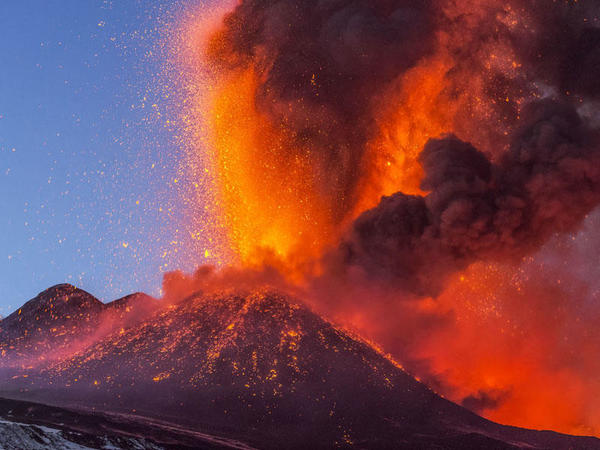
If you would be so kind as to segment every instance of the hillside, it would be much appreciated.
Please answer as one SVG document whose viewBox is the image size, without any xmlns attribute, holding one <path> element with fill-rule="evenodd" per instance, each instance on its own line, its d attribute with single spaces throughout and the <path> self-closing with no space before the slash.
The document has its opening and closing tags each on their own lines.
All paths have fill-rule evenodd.
<svg viewBox="0 0 600 450">
<path fill-rule="evenodd" d="M 10 377 L 1 384 L 6 395 L 65 406 L 106 411 L 167 421 L 189 429 L 238 440 L 258 448 L 330 448 L 334 447 L 385 448 L 600 448 L 600 441 L 593 438 L 575 438 L 550 432 L 537 432 L 496 425 L 440 397 L 367 344 L 353 338 L 286 296 L 270 291 L 213 295 L 197 294 L 177 304 L 165 305 L 140 319 L 118 327 L 86 348 L 41 369 L 24 370 L 17 378 Z"/>
<path fill-rule="evenodd" d="M 104 304 L 90 294 L 69 284 L 60 284 L 45 290 L 0 322 L 0 369 L 5 370 L 12 367 L 40 367 L 69 355 L 76 351 L 80 350 L 124 325 L 143 318 L 156 306 L 152 298 L 144 294 L 136 293 L 110 303 Z"/>
</svg>

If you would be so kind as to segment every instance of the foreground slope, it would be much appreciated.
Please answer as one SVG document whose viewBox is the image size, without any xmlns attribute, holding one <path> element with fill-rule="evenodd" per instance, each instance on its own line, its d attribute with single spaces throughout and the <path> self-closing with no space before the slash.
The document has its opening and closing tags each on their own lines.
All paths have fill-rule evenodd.
<svg viewBox="0 0 600 450">
<path fill-rule="evenodd" d="M 1 384 L 7 395 L 71 407 L 88 408 L 168 421 L 192 429 L 241 441 L 258 448 L 331 448 L 335 447 L 386 448 L 600 448 L 600 441 L 593 438 L 577 438 L 549 432 L 535 432 L 494 424 L 440 397 L 367 344 L 351 337 L 284 295 L 267 291 L 210 295 L 197 294 L 177 304 L 167 305 L 141 320 L 121 327 L 67 358 L 40 369 L 25 370 L 19 377 L 7 379 Z"/>
<path fill-rule="evenodd" d="M 253 450 L 241 443 L 205 434 L 196 433 L 140 418 L 134 418 L 90 412 L 83 412 L 26 402 L 0 398 L 0 449 L 12 450 L 70 449 L 74 450 L 95 449 L 156 450 L 175 450 L 198 449 L 211 450 L 226 449 Z"/>
</svg>

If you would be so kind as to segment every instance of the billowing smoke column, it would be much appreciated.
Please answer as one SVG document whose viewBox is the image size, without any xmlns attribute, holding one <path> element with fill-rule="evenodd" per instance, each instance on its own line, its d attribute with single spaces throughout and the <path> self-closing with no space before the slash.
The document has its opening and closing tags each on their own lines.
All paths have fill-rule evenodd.
<svg viewBox="0 0 600 450">
<path fill-rule="evenodd" d="M 434 17 L 430 2 L 395 1 L 256 1 L 242 1 L 234 12 L 225 18 L 223 29 L 214 36 L 210 48 L 210 55 L 219 69 L 231 72 L 253 68 L 258 83 L 253 98 L 258 112 L 280 128 L 285 144 L 278 149 L 262 148 L 264 152 L 275 151 L 280 159 L 308 158 L 311 171 L 304 180 L 328 200 L 328 213 L 338 223 L 356 201 L 356 187 L 365 163 L 366 143 L 375 135 L 375 123 L 372 111 L 373 99 L 382 94 L 393 80 L 412 67 L 426 54 L 433 50 L 434 40 L 433 27 Z"/>
<path fill-rule="evenodd" d="M 208 41 L 206 59 L 217 75 L 209 114 L 220 192 L 232 243 L 246 267 L 276 266 L 278 286 L 287 279 L 305 281 L 321 308 L 376 338 L 440 391 L 503 422 L 575 432 L 600 433 L 600 408 L 589 405 L 590 392 L 600 396 L 600 384 L 595 382 L 600 339 L 588 331 L 599 315 L 589 278 L 551 261 L 576 257 L 559 234 L 575 231 L 600 202 L 600 3 L 594 0 L 486 0 L 475 2 L 456 0 L 241 0 Z M 592 248 L 598 248 L 597 231 L 586 230 Z"/>
<path fill-rule="evenodd" d="M 251 68 L 257 80 L 252 101 L 260 115 L 280 130 L 284 137 L 277 146 L 255 147 L 255 159 L 286 161 L 301 158 L 306 162 L 303 182 L 315 196 L 325 199 L 326 211 L 334 225 L 339 224 L 360 205 L 361 188 L 373 178 L 374 149 L 368 145 L 380 133 L 377 108 L 389 103 L 394 107 L 394 90 L 412 68 L 440 55 L 453 58 L 452 67 L 445 73 L 447 93 L 437 95 L 438 108 L 453 107 L 448 98 L 463 99 L 472 77 L 476 96 L 461 104 L 446 132 L 459 133 L 470 142 L 487 144 L 487 156 L 453 135 L 428 142 L 417 161 L 425 172 L 420 186 L 427 196 L 393 195 L 359 217 L 343 240 L 336 262 L 342 266 L 359 267 L 377 279 L 394 280 L 423 297 L 438 294 L 447 273 L 463 269 L 478 259 L 521 257 L 536 249 L 555 232 L 572 231 L 599 201 L 598 141 L 594 129 L 594 102 L 600 93 L 597 71 L 600 67 L 600 33 L 597 2 L 482 2 L 476 6 L 450 1 L 248 1 L 241 2 L 225 19 L 223 26 L 212 38 L 208 55 L 221 72 L 234 73 Z M 508 53 L 513 71 L 493 62 Z M 308 212 L 311 199 L 297 198 L 297 202 Z M 285 179 L 284 165 L 278 167 L 279 177 Z M 483 108 L 488 112 L 480 118 L 474 114 Z"/>
<path fill-rule="evenodd" d="M 336 256 L 342 269 L 359 268 L 370 277 L 420 296 L 435 296 L 440 293 L 447 276 L 479 260 L 517 260 L 538 248 L 556 232 L 573 231 L 590 211 L 600 203 L 600 142 L 596 133 L 589 129 L 572 107 L 548 100 L 528 104 L 521 113 L 525 123 L 514 134 L 509 148 L 495 164 L 471 145 L 451 136 L 429 141 L 419 158 L 425 172 L 421 187 L 430 193 L 425 196 L 410 196 L 400 193 L 383 199 L 377 207 L 364 213 L 356 220 Z"/>
<path fill-rule="evenodd" d="M 417 2 L 398 0 L 361 1 L 241 1 L 208 43 L 208 59 L 220 77 L 213 114 L 214 138 L 231 234 L 246 260 L 260 247 L 292 260 L 309 247 L 313 251 L 303 259 L 314 258 L 322 248 L 335 242 L 350 220 L 377 203 L 380 197 L 399 191 L 418 195 L 422 172 L 417 157 L 427 140 L 449 132 L 485 151 L 489 158 L 497 159 L 510 148 L 520 147 L 514 129 L 535 126 L 536 114 L 552 115 L 526 105 L 550 97 L 556 102 L 556 114 L 578 129 L 569 131 L 573 149 L 590 144 L 577 142 L 586 138 L 575 134 L 586 129 L 574 116 L 594 115 L 594 103 L 600 90 L 595 74 L 600 64 L 598 5 L 591 1 L 561 1 L 459 2 L 448 0 Z M 504 178 L 516 175 L 508 160 L 493 169 L 507 172 L 504 176 L 490 175 L 494 182 L 509 183 Z M 440 181 L 426 180 L 422 186 L 426 190 L 440 185 Z M 431 167 L 437 165 L 424 155 L 422 162 Z M 553 124 L 557 131 L 570 125 Z"/>
</svg>

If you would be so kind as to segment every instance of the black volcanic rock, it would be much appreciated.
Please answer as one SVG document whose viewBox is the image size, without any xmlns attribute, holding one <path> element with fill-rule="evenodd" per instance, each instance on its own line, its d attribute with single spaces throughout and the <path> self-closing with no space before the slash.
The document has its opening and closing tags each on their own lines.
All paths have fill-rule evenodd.
<svg viewBox="0 0 600 450">
<path fill-rule="evenodd" d="M 440 397 L 366 343 L 353 338 L 287 297 L 273 292 L 256 292 L 248 294 L 195 295 L 178 304 L 164 305 L 139 323 L 117 330 L 68 358 L 50 365 L 43 371 L 28 371 L 27 377 L 5 380 L 1 386 L 6 395 L 67 406 L 89 408 L 163 420 L 201 432 L 229 437 L 258 448 L 324 448 L 347 447 L 375 449 L 382 448 L 600 448 L 600 441 L 594 438 L 577 438 L 550 432 L 536 432 L 494 424 Z"/>
</svg>

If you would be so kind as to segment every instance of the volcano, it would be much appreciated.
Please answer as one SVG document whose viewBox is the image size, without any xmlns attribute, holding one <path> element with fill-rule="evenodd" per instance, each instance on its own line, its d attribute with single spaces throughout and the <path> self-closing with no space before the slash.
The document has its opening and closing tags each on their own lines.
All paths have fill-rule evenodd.
<svg viewBox="0 0 600 450">
<path fill-rule="evenodd" d="M 195 432 L 218 436 L 256 448 L 525 448 L 600 448 L 600 440 L 586 437 L 573 437 L 548 431 L 537 432 L 494 424 L 436 394 L 368 343 L 334 326 L 291 297 L 268 289 L 244 292 L 198 293 L 175 303 L 163 304 L 147 296 L 135 295 L 104 305 L 85 292 L 65 285 L 51 288 L 2 321 L 2 347 L 13 347 L 11 356 L 3 365 L 2 396 L 84 411 L 110 413 L 123 418 L 171 424 Z M 38 337 L 44 337 L 45 349 L 57 346 L 60 356 L 39 360 L 36 366 L 14 364 L 18 355 L 27 355 Z M 47 340 L 58 324 L 71 331 L 54 340 Z"/>
</svg>

